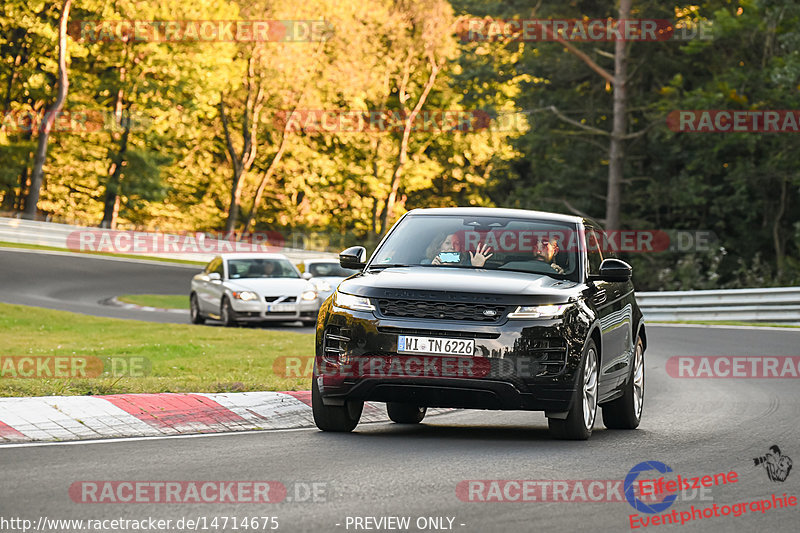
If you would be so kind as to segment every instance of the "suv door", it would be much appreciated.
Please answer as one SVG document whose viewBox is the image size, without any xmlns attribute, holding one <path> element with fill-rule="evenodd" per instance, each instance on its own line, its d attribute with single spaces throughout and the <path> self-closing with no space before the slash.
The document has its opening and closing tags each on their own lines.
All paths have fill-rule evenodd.
<svg viewBox="0 0 800 533">
<path fill-rule="evenodd" d="M 598 396 L 601 400 L 617 387 L 624 365 L 624 361 L 619 361 L 622 350 L 617 329 L 621 326 L 617 321 L 617 284 L 597 279 L 589 282 L 594 288 L 589 297 L 599 318 L 602 340 L 600 374 Z M 602 241 L 596 229 L 590 226 L 585 226 L 585 236 L 587 251 L 587 264 L 589 276 L 597 276 L 604 257 L 602 249 Z"/>
</svg>

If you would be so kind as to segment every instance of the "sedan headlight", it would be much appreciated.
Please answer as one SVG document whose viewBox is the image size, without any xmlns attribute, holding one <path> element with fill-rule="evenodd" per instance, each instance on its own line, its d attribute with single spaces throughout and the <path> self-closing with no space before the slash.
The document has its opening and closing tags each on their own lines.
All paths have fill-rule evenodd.
<svg viewBox="0 0 800 533">
<path fill-rule="evenodd" d="M 241 291 L 237 292 L 232 292 L 234 298 L 239 299 L 245 301 L 249 301 L 256 300 L 260 297 L 254 292 L 250 291 Z"/>
<path fill-rule="evenodd" d="M 303 292 L 301 296 L 303 300 L 308 301 L 309 301 L 313 300 L 317 298 L 317 292 L 313 290 L 308 290 Z"/>
<path fill-rule="evenodd" d="M 368 298 L 353 295 L 336 291 L 334 294 L 334 304 L 339 307 L 361 311 L 374 311 L 375 309 Z"/>
<path fill-rule="evenodd" d="M 526 306 L 519 306 L 515 311 L 508 315 L 509 318 L 536 319 L 534 318 L 555 318 L 561 316 L 571 304 L 548 304 L 550 305 Z"/>
</svg>

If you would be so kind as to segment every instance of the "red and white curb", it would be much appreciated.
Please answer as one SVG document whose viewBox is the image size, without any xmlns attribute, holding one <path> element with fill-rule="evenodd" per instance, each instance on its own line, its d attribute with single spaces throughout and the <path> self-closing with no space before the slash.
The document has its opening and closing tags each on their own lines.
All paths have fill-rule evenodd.
<svg viewBox="0 0 800 533">
<path fill-rule="evenodd" d="M 66 441 L 88 439 L 213 433 L 267 429 L 287 429 L 313 426 L 310 391 L 285 392 L 120 394 L 103 396 L 64 396 L 9 398 L 0 398 L 0 443 L 40 441 Z M 388 420 L 384 404 L 366 402 L 361 421 L 376 422 Z M 450 410 L 438 409 L 430 411 L 445 412 Z"/>
</svg>

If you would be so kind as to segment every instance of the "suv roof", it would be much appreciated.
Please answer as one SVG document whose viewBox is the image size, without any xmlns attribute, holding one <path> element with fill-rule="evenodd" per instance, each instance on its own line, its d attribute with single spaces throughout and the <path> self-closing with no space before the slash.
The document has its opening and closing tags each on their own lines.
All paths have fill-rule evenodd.
<svg viewBox="0 0 800 533">
<path fill-rule="evenodd" d="M 447 215 L 470 216 L 488 216 L 511 217 L 563 222 L 574 223 L 584 222 L 584 218 L 577 216 L 530 210 L 501 208 L 471 207 L 452 207 L 450 208 L 429 208 L 415 209 L 408 212 L 408 216 L 419 215 Z"/>
</svg>

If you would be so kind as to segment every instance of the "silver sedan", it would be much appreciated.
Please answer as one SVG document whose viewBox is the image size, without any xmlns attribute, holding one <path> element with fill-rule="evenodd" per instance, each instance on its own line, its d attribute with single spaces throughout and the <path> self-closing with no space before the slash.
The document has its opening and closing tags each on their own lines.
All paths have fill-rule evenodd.
<svg viewBox="0 0 800 533">
<path fill-rule="evenodd" d="M 287 257 L 281 254 L 222 254 L 211 260 L 202 273 L 195 275 L 191 282 L 190 300 L 191 322 L 202 325 L 208 317 L 219 320 L 230 327 L 240 322 L 281 321 L 300 321 L 307 325 L 315 324 L 321 301 L 314 285 L 301 275 Z"/>
</svg>

